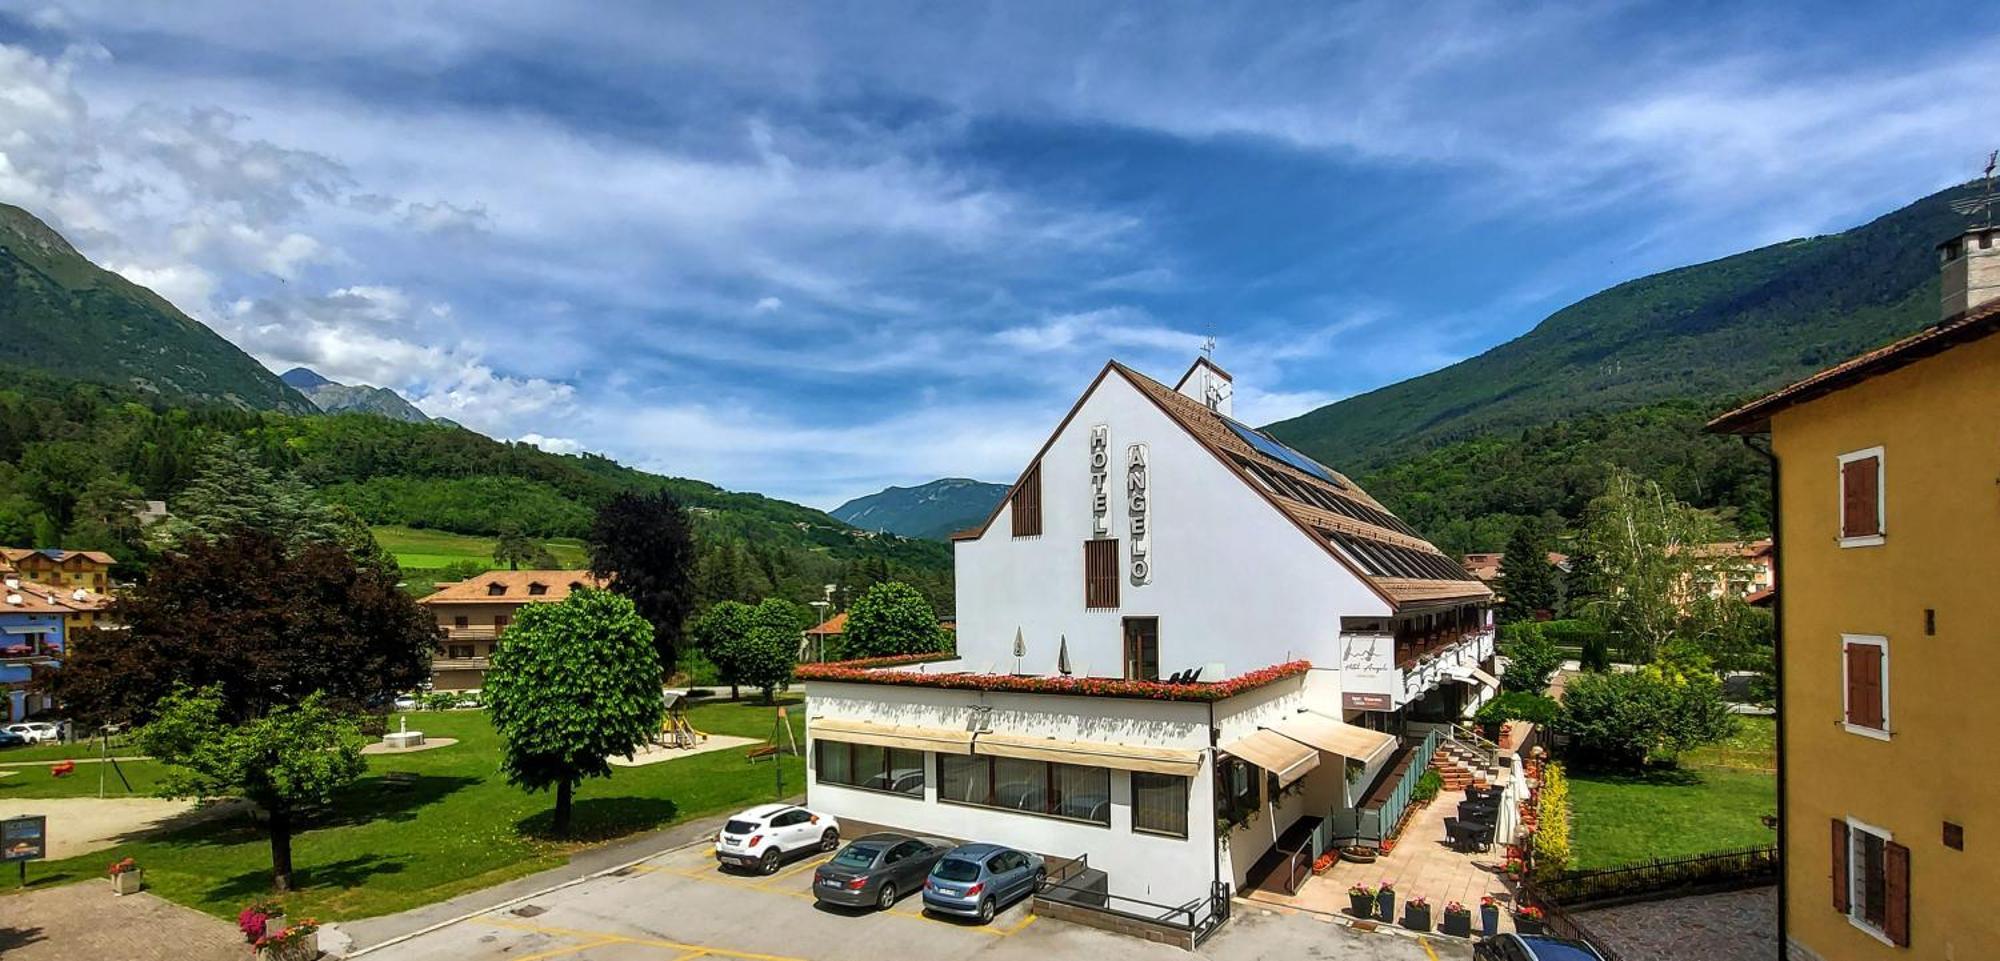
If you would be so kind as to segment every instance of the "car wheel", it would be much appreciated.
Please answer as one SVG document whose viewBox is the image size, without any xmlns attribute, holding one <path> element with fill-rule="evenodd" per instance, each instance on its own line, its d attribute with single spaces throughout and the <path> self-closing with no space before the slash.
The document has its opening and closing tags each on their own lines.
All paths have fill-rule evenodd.
<svg viewBox="0 0 2000 961">
<path fill-rule="evenodd" d="M 1039 893 L 1043 888 L 1046 882 L 1047 876 L 1047 871 L 1045 867 L 1039 867 L 1034 871 L 1033 883 L 1030 890 L 1030 894 Z"/>
<path fill-rule="evenodd" d="M 839 831 L 834 828 L 829 828 L 822 833 L 820 848 L 821 852 L 833 852 L 839 845 Z"/>
<path fill-rule="evenodd" d="M 983 924 L 991 922 L 995 916 L 996 910 L 995 904 L 993 900 L 989 898 L 981 902 L 978 909 L 978 921 Z"/>
<path fill-rule="evenodd" d="M 759 869 L 762 874 L 768 875 L 775 874 L 779 869 L 782 863 L 781 852 L 775 847 L 767 850 L 759 862 Z"/>
<path fill-rule="evenodd" d="M 885 911 L 893 908 L 897 899 L 897 892 L 893 883 L 885 883 L 878 895 L 878 908 Z"/>
</svg>

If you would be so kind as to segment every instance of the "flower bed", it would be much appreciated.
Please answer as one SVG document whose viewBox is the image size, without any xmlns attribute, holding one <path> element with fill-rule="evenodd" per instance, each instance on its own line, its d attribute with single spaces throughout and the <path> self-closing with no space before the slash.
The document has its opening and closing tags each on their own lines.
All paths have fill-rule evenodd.
<svg viewBox="0 0 2000 961">
<path fill-rule="evenodd" d="M 802 679 L 822 669 L 835 668 L 858 670 L 868 670 L 890 667 L 953 660 L 959 657 L 955 652 L 923 652 L 912 654 L 896 655 L 831 662 L 799 664 L 794 674 Z"/>
<path fill-rule="evenodd" d="M 928 687 L 965 690 L 1132 698 L 1180 701 L 1219 701 L 1283 679 L 1299 676 L 1311 669 L 1310 661 L 1295 661 L 1251 672 L 1216 683 L 1173 683 L 1102 678 L 1051 677 L 961 673 L 928 674 L 911 672 L 870 670 L 893 658 L 801 665 L 796 672 L 798 679 Z M 937 659 L 936 655 L 923 655 L 927 659 Z M 900 663 L 918 663 L 914 658 Z"/>
</svg>

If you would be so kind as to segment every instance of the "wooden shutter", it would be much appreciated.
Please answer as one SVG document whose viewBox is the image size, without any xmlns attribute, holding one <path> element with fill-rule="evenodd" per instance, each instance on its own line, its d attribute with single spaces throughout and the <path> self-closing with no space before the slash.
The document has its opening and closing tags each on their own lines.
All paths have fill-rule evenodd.
<svg viewBox="0 0 2000 961">
<path fill-rule="evenodd" d="M 1849 828 L 1846 821 L 1835 817 L 1832 821 L 1832 848 L 1831 853 L 1833 905 L 1836 911 L 1846 915 L 1850 911 L 1849 857 Z"/>
<path fill-rule="evenodd" d="M 1843 514 L 1842 523 L 1842 537 L 1857 537 L 1881 534 L 1879 511 L 1879 458 L 1871 456 L 1850 461 L 1843 465 L 1841 474 Z"/>
<path fill-rule="evenodd" d="M 1846 646 L 1847 723 L 1879 730 L 1885 726 L 1882 708 L 1882 670 L 1883 648 L 1873 644 L 1852 643 Z"/>
<path fill-rule="evenodd" d="M 1010 500 L 1010 510 L 1012 537 L 1038 536 L 1042 534 L 1041 489 L 1040 463 L 1036 461 L 1021 478 Z"/>
<path fill-rule="evenodd" d="M 1118 541 L 1114 539 L 1094 539 L 1085 542 L 1085 597 L 1087 609 L 1117 608 L 1119 604 L 1118 553 Z"/>
<path fill-rule="evenodd" d="M 1897 946 L 1905 947 L 1909 945 L 1910 902 L 1909 889 L 1909 850 L 1903 845 L 1893 842 L 1884 842 L 1884 876 L 1885 906 L 1882 932 Z"/>
</svg>

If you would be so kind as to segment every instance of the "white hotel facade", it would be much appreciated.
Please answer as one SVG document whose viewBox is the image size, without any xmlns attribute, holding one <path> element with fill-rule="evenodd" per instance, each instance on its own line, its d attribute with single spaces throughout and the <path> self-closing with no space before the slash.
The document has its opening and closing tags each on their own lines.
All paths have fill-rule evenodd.
<svg viewBox="0 0 2000 961">
<path fill-rule="evenodd" d="M 1488 590 L 1348 480 L 1230 419 L 1230 375 L 1202 358 L 1171 389 L 1113 361 L 1100 372 L 982 527 L 955 537 L 958 653 L 953 660 L 882 667 L 815 665 L 805 669 L 810 803 L 839 816 L 912 831 L 1008 844 L 1058 859 L 1083 858 L 1118 910 L 1152 917 L 1182 906 L 1190 918 L 1269 868 L 1281 838 L 1309 835 L 1312 849 L 1379 840 L 1422 765 L 1417 747 L 1432 723 L 1460 719 L 1493 693 L 1495 666 Z"/>
</svg>

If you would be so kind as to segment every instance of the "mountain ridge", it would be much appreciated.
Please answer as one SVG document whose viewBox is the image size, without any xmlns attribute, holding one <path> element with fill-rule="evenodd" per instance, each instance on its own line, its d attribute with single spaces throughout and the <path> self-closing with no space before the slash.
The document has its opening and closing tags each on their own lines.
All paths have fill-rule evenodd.
<svg viewBox="0 0 2000 961">
<path fill-rule="evenodd" d="M 411 423 L 430 423 L 435 421 L 392 389 L 362 384 L 350 385 L 330 380 L 307 367 L 295 367 L 279 376 L 281 380 L 305 396 L 321 411 L 327 413 L 359 412 Z"/>
<path fill-rule="evenodd" d="M 960 477 L 947 477 L 912 487 L 891 486 L 873 494 L 851 499 L 828 513 L 837 519 L 865 530 L 883 530 L 903 536 L 935 540 L 944 540 L 952 533 L 976 524 L 985 518 L 1004 495 L 1009 486 Z"/>
</svg>

